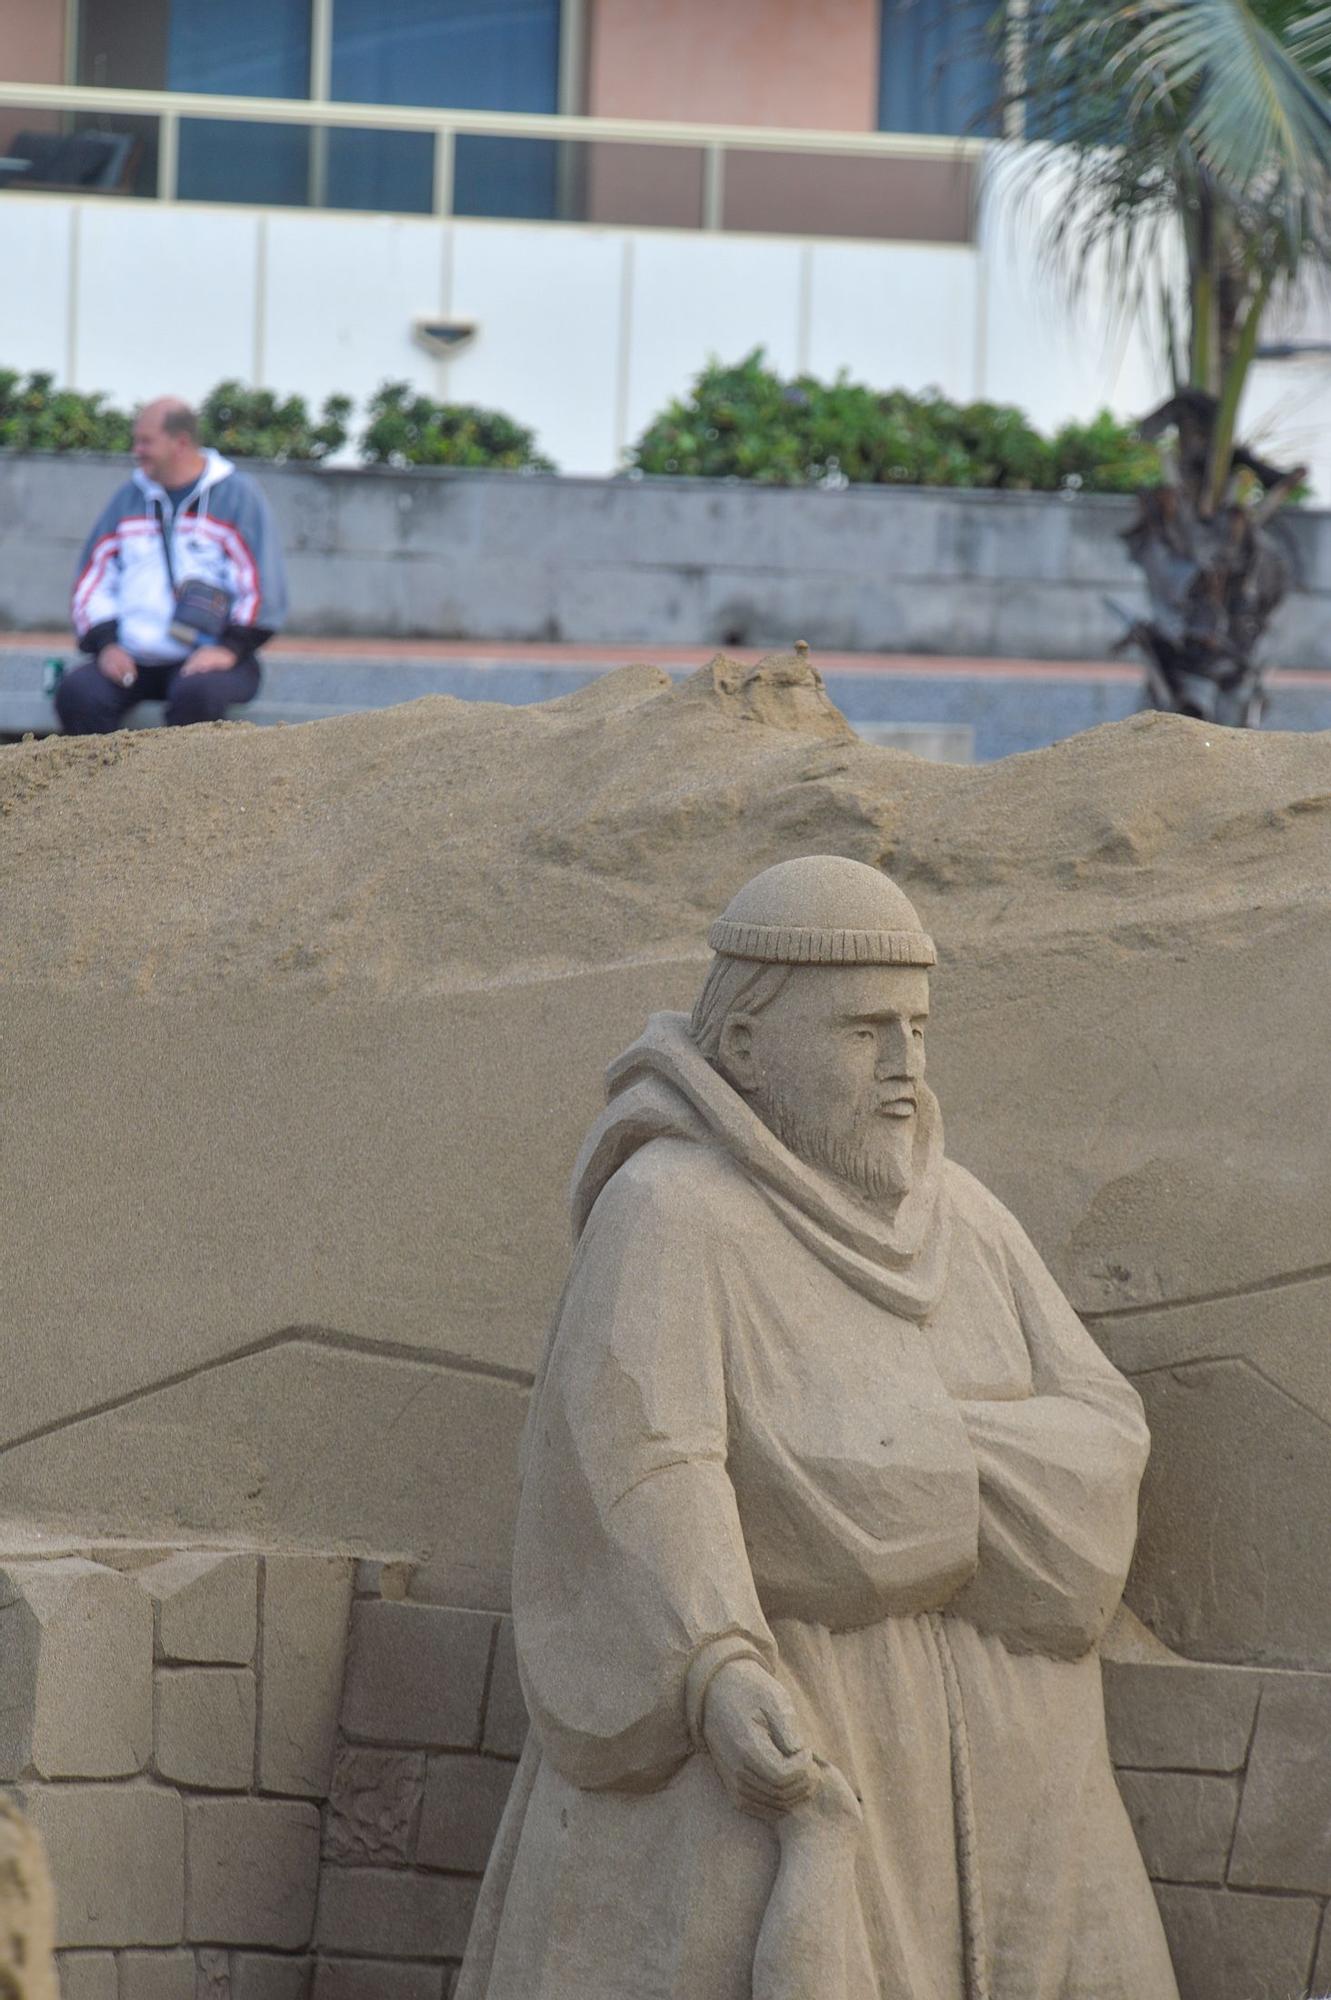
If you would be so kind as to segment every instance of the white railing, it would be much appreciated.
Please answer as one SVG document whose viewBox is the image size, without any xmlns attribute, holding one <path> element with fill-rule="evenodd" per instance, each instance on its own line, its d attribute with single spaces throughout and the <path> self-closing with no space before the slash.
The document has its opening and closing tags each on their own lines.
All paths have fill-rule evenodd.
<svg viewBox="0 0 1331 2000">
<path fill-rule="evenodd" d="M 723 226 L 726 153 L 741 150 L 871 159 L 976 159 L 985 152 L 985 140 L 914 134 L 844 132 L 621 119 L 585 115 L 521 113 L 306 99 L 225 96 L 203 93 L 0 82 L 0 106 L 32 110 L 156 118 L 159 128 L 157 195 L 164 200 L 176 198 L 180 121 L 200 119 L 306 126 L 317 129 L 352 128 L 434 135 L 433 213 L 448 216 L 453 210 L 453 158 L 457 138 L 462 135 L 683 148 L 700 151 L 703 161 L 701 227 L 715 231 Z"/>
</svg>

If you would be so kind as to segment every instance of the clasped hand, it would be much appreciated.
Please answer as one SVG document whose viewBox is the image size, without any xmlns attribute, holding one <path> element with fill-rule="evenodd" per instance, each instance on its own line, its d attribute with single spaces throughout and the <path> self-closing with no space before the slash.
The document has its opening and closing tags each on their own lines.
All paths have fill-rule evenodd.
<svg viewBox="0 0 1331 2000">
<path fill-rule="evenodd" d="M 810 1796 L 815 1779 L 811 1752 L 803 1743 L 793 1704 L 781 1685 L 754 1659 L 731 1660 L 717 1672 L 706 1693 L 701 1734 L 728 1795 L 740 1809 L 763 1820 L 774 1821 Z"/>
</svg>

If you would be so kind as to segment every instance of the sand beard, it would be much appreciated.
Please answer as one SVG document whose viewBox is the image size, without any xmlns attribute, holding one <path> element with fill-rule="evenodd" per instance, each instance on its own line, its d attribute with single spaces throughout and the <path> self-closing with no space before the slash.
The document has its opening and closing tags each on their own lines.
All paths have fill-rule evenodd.
<svg viewBox="0 0 1331 2000">
<path fill-rule="evenodd" d="M 900 1202 L 912 1186 L 917 1115 L 894 1119 L 878 1112 L 875 1099 L 861 1105 L 850 1119 L 835 1122 L 811 1120 L 778 1097 L 760 1093 L 753 1100 L 754 1108 L 781 1143 L 807 1165 L 845 1185 L 858 1198 L 869 1203 Z"/>
</svg>

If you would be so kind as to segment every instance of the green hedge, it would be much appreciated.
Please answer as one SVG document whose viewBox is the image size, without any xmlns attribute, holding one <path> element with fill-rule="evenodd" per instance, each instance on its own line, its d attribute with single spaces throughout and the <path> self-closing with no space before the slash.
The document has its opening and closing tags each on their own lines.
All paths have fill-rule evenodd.
<svg viewBox="0 0 1331 2000">
<path fill-rule="evenodd" d="M 366 463 L 446 465 L 553 471 L 553 463 L 536 450 L 533 433 L 502 414 L 470 406 L 439 404 L 413 393 L 408 383 L 385 383 L 369 402 L 367 427 L 358 440 L 359 455 Z M 329 396 L 316 422 L 301 396 L 283 397 L 229 380 L 217 386 L 199 407 L 201 439 L 235 458 L 309 463 L 322 461 L 347 443 L 352 402 L 347 396 Z M 107 405 L 104 395 L 54 389 L 51 374 L 34 373 L 25 380 L 14 371 L 0 370 L 0 448 L 34 451 L 126 453 L 130 448 L 133 418 Z"/>
<path fill-rule="evenodd" d="M 326 399 L 318 423 L 312 421 L 303 398 L 294 395 L 281 400 L 271 391 L 246 388 L 236 380 L 220 383 L 199 406 L 201 438 L 230 457 L 279 461 L 318 462 L 340 449 L 346 443 L 353 399 L 339 394 Z"/>
<path fill-rule="evenodd" d="M 371 399 L 366 412 L 370 421 L 360 440 L 360 455 L 364 462 L 397 465 L 444 465 L 554 472 L 554 463 L 535 449 L 534 434 L 503 414 L 468 405 L 443 405 L 413 392 L 408 382 L 384 383 Z"/>
<path fill-rule="evenodd" d="M 123 453 L 129 451 L 133 419 L 121 411 L 106 407 L 105 396 L 53 389 L 53 376 L 34 372 L 25 381 L 17 372 L 0 368 L 0 447 L 26 451 Z"/>
<path fill-rule="evenodd" d="M 630 454 L 634 468 L 645 474 L 744 479 L 766 484 L 865 483 L 1019 490 L 1075 490 L 1127 492 L 1160 482 L 1159 454 L 1105 411 L 1088 425 L 1067 425 L 1052 440 L 1040 434 L 1017 408 L 985 402 L 958 404 L 938 395 L 875 390 L 841 376 L 827 384 L 805 375 L 786 382 L 766 364 L 760 348 L 734 366 L 713 363 L 698 377 L 688 398 L 674 401 L 646 430 Z"/>
<path fill-rule="evenodd" d="M 984 402 L 957 405 L 940 395 L 877 391 L 842 376 L 827 384 L 808 376 L 784 381 L 756 350 L 735 366 L 709 365 L 686 398 L 674 401 L 652 422 L 629 455 L 631 470 L 645 474 L 743 479 L 771 485 L 868 483 L 1018 490 L 1128 492 L 1159 482 L 1159 454 L 1107 412 L 1046 438 L 1015 408 Z M 466 405 L 436 403 L 404 382 L 388 382 L 371 397 L 356 448 L 363 462 L 396 466 L 432 465 L 554 472 L 554 463 L 537 449 L 533 432 L 501 413 Z M 229 380 L 216 387 L 199 408 L 204 441 L 237 458 L 318 463 L 347 444 L 352 403 L 346 396 L 329 396 L 316 420 L 300 396 L 285 398 Z M 133 419 L 98 395 L 54 389 L 52 376 L 0 370 L 0 446 L 33 451 L 122 453 L 129 449 Z"/>
</svg>

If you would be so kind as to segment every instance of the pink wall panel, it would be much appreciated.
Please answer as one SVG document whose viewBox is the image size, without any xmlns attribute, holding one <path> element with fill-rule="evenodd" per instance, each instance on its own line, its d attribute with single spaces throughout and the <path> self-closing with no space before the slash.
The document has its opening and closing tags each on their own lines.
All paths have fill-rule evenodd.
<svg viewBox="0 0 1331 2000">
<path fill-rule="evenodd" d="M 589 0 L 588 112 L 607 116 L 864 131 L 877 126 L 879 0 Z"/>
</svg>

